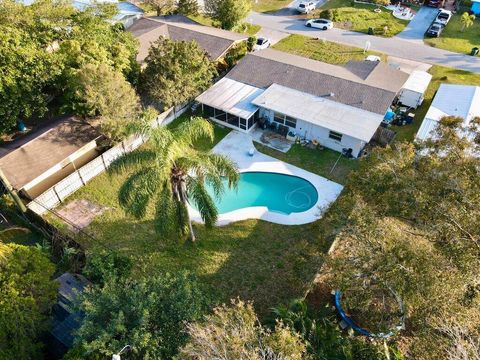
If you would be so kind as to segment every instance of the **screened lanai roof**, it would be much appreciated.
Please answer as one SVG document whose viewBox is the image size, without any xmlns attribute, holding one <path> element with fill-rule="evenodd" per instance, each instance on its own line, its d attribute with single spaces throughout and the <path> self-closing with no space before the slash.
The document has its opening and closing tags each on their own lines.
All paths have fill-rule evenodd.
<svg viewBox="0 0 480 360">
<path fill-rule="evenodd" d="M 252 102 L 256 105 L 275 111 L 297 119 L 323 127 L 327 129 L 359 139 L 366 142 L 370 141 L 383 119 L 382 115 L 377 114 L 351 106 L 339 103 L 324 97 L 320 97 L 309 94 L 282 86 L 277 84 L 273 84 Z"/>
<path fill-rule="evenodd" d="M 258 107 L 251 103 L 255 98 L 262 94 L 265 90 L 252 86 L 227 78 L 223 78 L 195 99 L 205 105 L 221 110 L 230 114 L 236 116 L 246 119 L 250 118 L 258 109 Z"/>
</svg>

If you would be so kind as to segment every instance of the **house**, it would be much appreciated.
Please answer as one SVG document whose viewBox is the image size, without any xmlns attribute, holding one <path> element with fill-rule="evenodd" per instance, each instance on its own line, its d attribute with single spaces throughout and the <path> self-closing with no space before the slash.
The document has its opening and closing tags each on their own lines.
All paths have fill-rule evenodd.
<svg viewBox="0 0 480 360">
<path fill-rule="evenodd" d="M 271 49 L 267 49 L 246 55 L 223 79 L 195 99 L 201 104 L 205 115 L 223 125 L 246 132 L 252 131 L 261 118 L 287 132 L 303 138 L 317 141 L 324 146 L 339 151 L 351 148 L 352 155 L 357 157 L 367 143 L 371 140 L 390 106 L 409 77 L 408 74 L 380 62 L 364 61 L 351 61 L 344 66 L 332 65 Z"/>
<path fill-rule="evenodd" d="M 416 140 L 426 140 L 434 136 L 435 130 L 440 119 L 447 116 L 454 116 L 463 118 L 465 120 L 464 125 L 468 125 L 473 118 L 480 116 L 480 86 L 447 84 L 441 84 L 423 121 L 416 135 Z"/>
<path fill-rule="evenodd" d="M 409 107 L 416 108 L 421 105 L 424 99 L 424 95 L 432 79 L 432 75 L 425 71 L 415 70 L 410 74 L 408 79 L 405 83 L 400 91 L 398 98 L 399 103 Z"/>
<path fill-rule="evenodd" d="M 148 54 L 148 51 L 152 43 L 162 36 L 177 41 L 196 41 L 200 47 L 204 49 L 211 61 L 215 61 L 221 59 L 234 45 L 247 39 L 246 35 L 228 31 L 221 29 L 200 25 L 183 16 L 168 16 L 164 17 L 158 17 L 142 18 L 128 29 L 140 43 L 137 59 L 138 63 L 143 63 Z"/>
<path fill-rule="evenodd" d="M 471 4 L 471 9 L 472 13 L 478 16 L 479 14 L 480 16 L 480 0 L 471 0 L 472 6 Z"/>
<path fill-rule="evenodd" d="M 100 137 L 96 129 L 89 124 L 75 117 L 67 117 L 58 119 L 28 134 L 9 143 L 1 144 L 0 149 L 0 167 L 15 190 L 28 198 L 33 199 L 82 166 L 93 159 L 99 154 L 97 141 Z"/>
</svg>

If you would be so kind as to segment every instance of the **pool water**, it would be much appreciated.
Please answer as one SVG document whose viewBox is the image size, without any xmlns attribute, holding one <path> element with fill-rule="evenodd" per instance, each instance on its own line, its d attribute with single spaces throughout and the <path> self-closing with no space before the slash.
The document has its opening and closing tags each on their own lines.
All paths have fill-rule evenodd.
<svg viewBox="0 0 480 360">
<path fill-rule="evenodd" d="M 236 210 L 249 207 L 262 206 L 268 207 L 269 211 L 287 214 L 302 212 L 309 210 L 315 205 L 318 199 L 318 194 L 316 188 L 308 181 L 299 177 L 284 174 L 260 172 L 245 172 L 240 174 L 240 180 L 237 188 L 229 189 L 225 179 L 225 190 L 220 199 L 214 197 L 214 193 L 211 187 L 207 185 L 207 190 L 214 200 L 220 214 L 226 213 Z"/>
</svg>

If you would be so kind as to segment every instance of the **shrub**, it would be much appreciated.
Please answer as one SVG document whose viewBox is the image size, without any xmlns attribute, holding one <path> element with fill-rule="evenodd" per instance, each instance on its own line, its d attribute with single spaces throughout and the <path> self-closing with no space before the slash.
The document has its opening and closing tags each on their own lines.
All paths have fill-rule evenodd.
<svg viewBox="0 0 480 360">
<path fill-rule="evenodd" d="M 334 16 L 334 12 L 333 9 L 327 9 L 320 12 L 320 18 L 331 20 L 333 20 Z"/>
</svg>

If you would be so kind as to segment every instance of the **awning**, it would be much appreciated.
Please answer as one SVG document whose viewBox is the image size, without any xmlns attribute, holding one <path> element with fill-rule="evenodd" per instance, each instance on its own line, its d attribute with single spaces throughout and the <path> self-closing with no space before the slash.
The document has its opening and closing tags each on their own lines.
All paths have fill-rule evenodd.
<svg viewBox="0 0 480 360">
<path fill-rule="evenodd" d="M 250 118 L 258 109 L 258 107 L 252 104 L 253 99 L 262 94 L 264 90 L 259 88 L 255 87 L 227 78 L 223 78 L 195 99 L 205 105 L 221 110 L 230 114 L 236 116 L 246 119 Z"/>
</svg>

